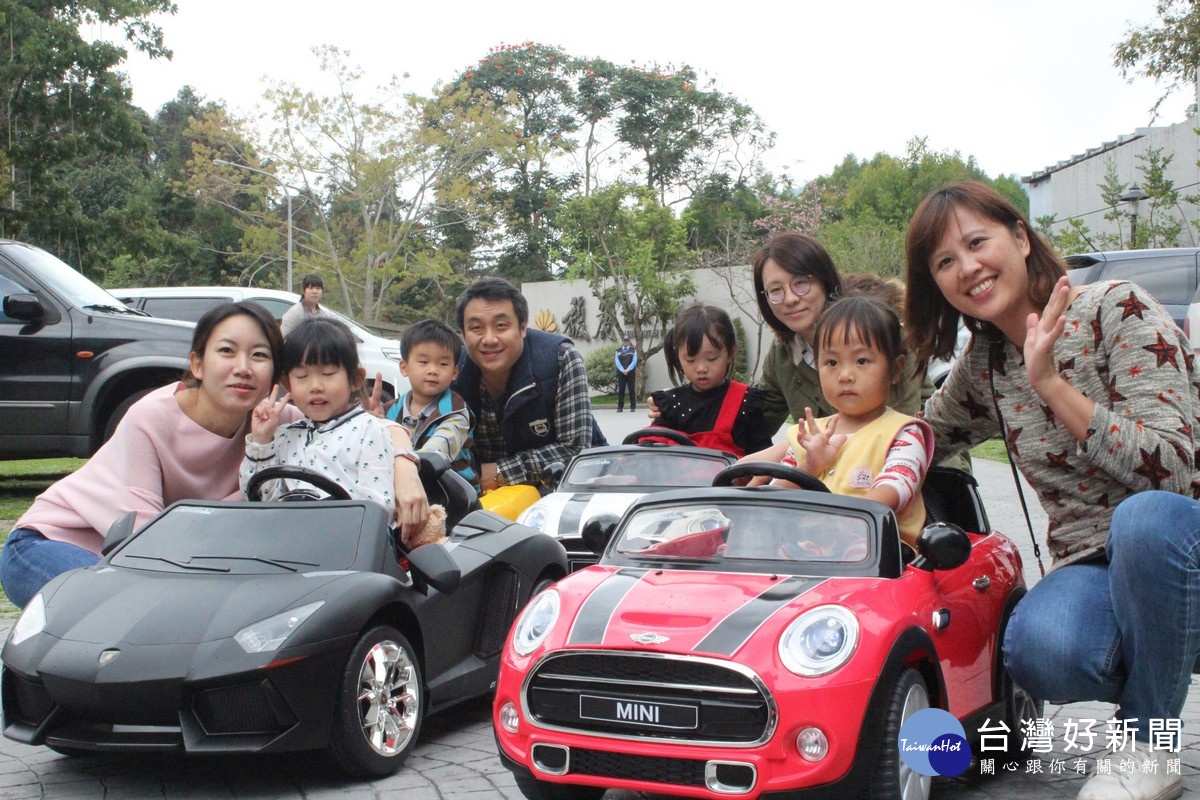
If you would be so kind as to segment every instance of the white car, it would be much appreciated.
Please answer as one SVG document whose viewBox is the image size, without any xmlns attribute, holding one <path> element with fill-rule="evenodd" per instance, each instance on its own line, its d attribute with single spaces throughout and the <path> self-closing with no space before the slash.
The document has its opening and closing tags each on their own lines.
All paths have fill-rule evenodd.
<svg viewBox="0 0 1200 800">
<path fill-rule="evenodd" d="M 664 436 L 662 429 L 643 429 L 627 436 L 623 445 L 592 448 L 584 451 L 571 460 L 555 490 L 522 512 L 517 522 L 558 538 L 568 552 L 568 560 L 571 571 L 596 563 L 598 556 L 584 545 L 582 533 L 585 523 L 599 515 L 621 516 L 634 501 L 647 493 L 682 487 L 709 487 L 717 474 L 736 461 L 736 456 L 721 451 L 680 444 L 675 446 L 645 440 L 651 436 Z M 682 434 L 667 430 L 673 441 L 685 441 Z"/>
<path fill-rule="evenodd" d="M 278 320 L 301 299 L 298 294 L 284 291 L 252 287 L 155 287 L 111 289 L 110 293 L 126 305 L 157 317 L 195 322 L 208 310 L 224 302 L 253 301 L 263 306 Z M 409 389 L 409 381 L 399 373 L 400 346 L 397 340 L 377 336 L 338 312 L 326 309 L 349 327 L 356 339 L 361 366 L 366 370 L 368 381 L 372 382 L 376 373 L 383 374 L 385 402 L 398 396 Z"/>
</svg>

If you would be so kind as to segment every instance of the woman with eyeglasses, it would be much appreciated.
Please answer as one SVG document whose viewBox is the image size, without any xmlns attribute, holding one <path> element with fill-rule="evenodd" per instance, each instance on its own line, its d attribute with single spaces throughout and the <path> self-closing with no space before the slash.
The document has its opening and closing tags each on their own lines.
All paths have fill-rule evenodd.
<svg viewBox="0 0 1200 800">
<path fill-rule="evenodd" d="M 828 303 L 842 294 L 842 280 L 828 253 L 811 237 L 797 233 L 781 233 L 774 236 L 755 255 L 753 276 L 756 298 L 763 317 L 777 335 L 764 360 L 758 387 L 767 394 L 763 410 L 763 426 L 773 434 L 790 416 L 797 420 L 806 419 L 806 409 L 811 409 L 814 417 L 830 416 L 836 411 L 823 396 L 812 344 L 817 321 Z M 921 392 L 925 377 L 924 370 L 914 371 L 911 356 L 902 380 L 892 386 L 887 405 L 910 416 L 922 408 Z"/>
</svg>

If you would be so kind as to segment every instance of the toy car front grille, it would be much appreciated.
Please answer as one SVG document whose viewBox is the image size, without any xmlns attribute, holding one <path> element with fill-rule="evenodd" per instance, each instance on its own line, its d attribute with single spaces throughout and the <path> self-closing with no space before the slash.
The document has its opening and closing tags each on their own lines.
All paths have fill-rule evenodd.
<svg viewBox="0 0 1200 800">
<path fill-rule="evenodd" d="M 778 719 L 774 703 L 761 680 L 745 667 L 707 658 L 634 653 L 589 651 L 551 654 L 536 666 L 526 681 L 524 699 L 527 715 L 544 727 L 614 738 L 718 744 L 750 747 L 769 740 Z"/>
<path fill-rule="evenodd" d="M 9 694 L 12 704 L 5 703 L 6 710 L 15 710 L 21 721 L 36 726 L 49 714 L 54 704 L 49 694 L 43 685 L 28 680 L 8 670 L 5 674 L 5 684 L 4 691 Z"/>
<path fill-rule="evenodd" d="M 706 783 L 705 777 L 706 761 L 613 753 L 595 750 L 571 748 L 569 774 L 634 780 L 681 786 L 693 786 L 704 787 Z"/>
<path fill-rule="evenodd" d="M 207 735 L 254 734 L 277 734 L 296 722 L 295 718 L 267 680 L 216 688 L 202 692 L 196 696 L 193 702 L 193 711 Z"/>
</svg>

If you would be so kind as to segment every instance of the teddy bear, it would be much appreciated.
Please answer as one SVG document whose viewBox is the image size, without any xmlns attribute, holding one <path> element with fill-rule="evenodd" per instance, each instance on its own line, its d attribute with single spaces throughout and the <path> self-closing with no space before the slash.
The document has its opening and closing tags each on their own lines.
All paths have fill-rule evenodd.
<svg viewBox="0 0 1200 800">
<path fill-rule="evenodd" d="M 405 548 L 411 550 L 425 544 L 447 541 L 446 528 L 446 512 L 444 507 L 438 504 L 434 504 L 429 507 L 429 515 L 423 526 L 417 531 L 402 539 Z"/>
</svg>

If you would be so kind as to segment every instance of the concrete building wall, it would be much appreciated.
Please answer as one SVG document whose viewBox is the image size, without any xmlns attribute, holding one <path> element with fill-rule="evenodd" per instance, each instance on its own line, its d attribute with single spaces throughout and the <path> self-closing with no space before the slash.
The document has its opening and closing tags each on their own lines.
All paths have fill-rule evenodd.
<svg viewBox="0 0 1200 800">
<path fill-rule="evenodd" d="M 545 329 L 552 324 L 556 332 L 570 336 L 585 357 L 598 347 L 619 344 L 621 333 L 628 332 L 622 319 L 610 330 L 602 330 L 600 303 L 584 279 L 524 283 L 521 288 L 529 303 L 530 327 Z M 720 307 L 742 322 L 748 341 L 739 343 L 739 347 L 747 347 L 755 378 L 758 374 L 757 366 L 774 336 L 773 331 L 762 322 L 754 297 L 751 267 L 741 266 L 722 270 L 702 269 L 690 273 L 697 288 L 695 294 L 681 299 L 682 307 L 697 300 Z M 659 330 L 643 330 L 642 348 L 639 352 L 639 369 L 644 369 L 646 392 L 669 388 L 671 384 L 662 349 L 647 358 L 644 352 L 650 348 L 662 348 Z"/>
<path fill-rule="evenodd" d="M 1110 210 L 1101 198 L 1100 189 L 1110 162 L 1115 166 L 1117 174 L 1125 185 L 1144 183 L 1142 156 L 1151 148 L 1161 149 L 1164 155 L 1174 156 L 1166 174 L 1181 195 L 1200 193 L 1200 174 L 1198 144 L 1200 140 L 1195 131 L 1200 124 L 1200 119 L 1193 118 L 1173 125 L 1142 128 L 1022 178 L 1030 198 L 1030 219 L 1035 222 L 1041 217 L 1052 216 L 1056 219 L 1056 228 L 1071 219 L 1081 219 L 1090 231 L 1097 234 L 1117 234 L 1118 223 L 1103 218 Z M 1182 201 L 1170 213 L 1184 224 L 1176 245 L 1195 246 L 1200 235 L 1193 224 L 1200 218 L 1200 207 Z M 1148 209 L 1144 201 L 1139 208 L 1139 219 L 1144 219 Z M 1129 226 L 1127 218 L 1122 225 L 1123 236 L 1128 236 Z M 1121 209 L 1127 215 L 1131 209 Z"/>
</svg>

